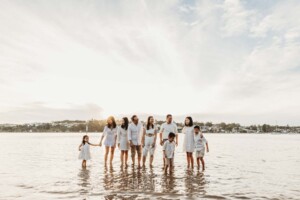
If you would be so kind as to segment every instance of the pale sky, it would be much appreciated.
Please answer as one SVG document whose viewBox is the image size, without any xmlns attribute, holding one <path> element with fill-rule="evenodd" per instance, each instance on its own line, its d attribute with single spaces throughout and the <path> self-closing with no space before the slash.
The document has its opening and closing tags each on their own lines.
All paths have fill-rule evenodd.
<svg viewBox="0 0 300 200">
<path fill-rule="evenodd" d="M 245 1 L 239 0 L 171 1 L 125 1 L 39 0 L 0 0 L 0 123 L 12 123 L 41 122 L 66 119 L 103 119 L 110 115 L 119 116 L 137 114 L 143 116 L 152 115 L 164 117 L 168 113 L 173 114 L 178 121 L 190 114 L 197 121 L 228 122 L 237 122 L 245 125 L 266 123 L 284 125 L 300 125 L 300 0 L 257 0 Z"/>
</svg>

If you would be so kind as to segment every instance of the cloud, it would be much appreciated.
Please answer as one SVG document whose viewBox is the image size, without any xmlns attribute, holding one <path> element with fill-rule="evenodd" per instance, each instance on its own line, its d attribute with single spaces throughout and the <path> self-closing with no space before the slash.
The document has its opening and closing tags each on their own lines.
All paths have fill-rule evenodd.
<svg viewBox="0 0 300 200">
<path fill-rule="evenodd" d="M 300 90 L 299 73 L 300 20 L 299 11 L 300 3 L 294 0 L 280 1 L 245 1 L 235 0 L 167 1 L 157 3 L 153 1 L 132 1 L 128 2 L 116 1 L 13 1 L 1 1 L 0 12 L 0 109 L 13 119 L 13 115 L 17 115 L 16 108 L 29 102 L 44 102 L 43 106 L 39 105 L 30 105 L 38 109 L 51 108 L 68 109 L 69 101 L 74 105 L 85 105 L 90 103 L 101 106 L 103 118 L 109 115 L 125 115 L 131 113 L 148 113 L 157 116 L 163 116 L 168 113 L 178 116 L 194 113 L 207 119 L 220 120 L 240 119 L 239 123 L 250 123 L 254 118 L 271 123 L 277 122 L 285 124 L 290 121 L 296 123 L 295 116 L 299 116 L 299 95 L 294 92 Z M 33 115 L 23 116 L 18 121 L 37 120 Z M 79 112 L 74 112 L 74 119 L 83 117 Z M 55 120 L 54 112 L 50 118 Z"/>
</svg>

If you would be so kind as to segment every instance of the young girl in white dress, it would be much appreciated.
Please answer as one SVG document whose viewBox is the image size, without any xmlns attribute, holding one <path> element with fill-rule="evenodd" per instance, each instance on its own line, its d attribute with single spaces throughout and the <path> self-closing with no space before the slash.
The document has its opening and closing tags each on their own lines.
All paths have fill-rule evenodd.
<svg viewBox="0 0 300 200">
<path fill-rule="evenodd" d="M 102 142 L 105 137 L 104 145 L 105 147 L 105 157 L 104 155 L 105 166 L 107 165 L 107 161 L 109 152 L 110 149 L 110 164 L 112 167 L 112 163 L 114 155 L 114 151 L 116 146 L 117 132 L 117 128 L 116 123 L 114 117 L 110 116 L 107 120 L 107 124 L 104 128 L 100 143 L 100 146 L 102 146 Z"/>
<path fill-rule="evenodd" d="M 156 127 L 154 124 L 154 118 L 151 116 L 149 116 L 147 122 L 146 127 L 144 127 L 143 132 L 142 142 L 143 152 L 143 166 L 144 168 L 145 164 L 148 153 L 150 154 L 150 167 L 152 167 L 152 165 L 154 157 L 155 145 L 156 145 L 157 131 Z"/>
<path fill-rule="evenodd" d="M 92 146 L 100 146 L 97 144 L 93 144 L 89 143 L 89 139 L 88 135 L 84 135 L 82 141 L 82 142 L 79 146 L 79 152 L 80 150 L 79 157 L 78 157 L 81 161 L 82 159 L 82 167 L 86 167 L 86 161 L 91 159 L 90 150 L 90 146 L 89 148 L 90 144 Z"/>
<path fill-rule="evenodd" d="M 127 167 L 128 153 L 129 148 L 128 133 L 127 135 L 129 121 L 127 117 L 124 117 L 122 120 L 121 125 L 118 129 L 117 134 L 118 147 L 121 151 L 120 160 L 121 158 L 121 167 L 123 167 L 124 162 L 126 167 Z"/>
<path fill-rule="evenodd" d="M 186 117 L 185 121 L 185 125 L 183 129 L 182 128 L 182 132 L 184 135 L 183 149 L 186 153 L 187 159 L 187 168 L 190 168 L 190 166 L 193 170 L 194 166 L 194 161 L 193 157 L 194 147 L 195 142 L 194 139 L 194 130 L 193 121 L 191 117 Z"/>
</svg>

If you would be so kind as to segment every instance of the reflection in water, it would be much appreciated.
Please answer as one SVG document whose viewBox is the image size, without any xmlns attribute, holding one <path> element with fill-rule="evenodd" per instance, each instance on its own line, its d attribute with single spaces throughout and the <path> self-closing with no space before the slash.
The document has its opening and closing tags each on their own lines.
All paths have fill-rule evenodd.
<svg viewBox="0 0 300 200">
<path fill-rule="evenodd" d="M 79 181 L 77 185 L 81 187 L 79 192 L 81 195 L 88 194 L 90 189 L 90 185 L 91 185 L 89 180 L 90 178 L 90 170 L 85 168 L 81 168 L 78 174 Z"/>
<path fill-rule="evenodd" d="M 300 191 L 296 185 L 300 185 L 299 154 L 299 145 L 300 139 L 299 135 L 231 135 L 211 134 L 206 136 L 210 139 L 212 151 L 206 156 L 207 168 L 204 173 L 194 170 L 186 171 L 186 156 L 179 147 L 176 153 L 174 173 L 166 175 L 162 169 L 162 147 L 158 145 L 153 168 L 148 167 L 140 169 L 129 167 L 120 169 L 119 151 L 115 151 L 114 168 L 103 167 L 103 156 L 104 152 L 97 148 L 92 148 L 93 160 L 88 163 L 87 169 L 78 169 L 82 164 L 77 159 L 78 153 L 76 149 L 78 145 L 78 134 L 45 134 L 0 134 L 1 141 L 5 141 L 1 146 L 6 151 L 0 151 L 0 157 L 7 161 L 0 165 L 0 194 L 0 199 L 10 200 L 19 199 L 138 199 L 259 199 L 299 199 Z M 90 134 L 91 141 L 99 140 L 99 134 Z M 32 148 L 32 143 L 37 143 L 36 148 Z M 22 150 L 14 147 L 22 145 Z M 237 147 L 243 150 L 237 152 Z M 57 163 L 61 163 L 58 168 Z"/>
<path fill-rule="evenodd" d="M 205 178 L 204 174 L 198 171 L 186 170 L 185 177 L 185 192 L 188 194 L 193 195 L 191 194 L 205 195 L 205 191 L 204 189 L 206 182 L 205 183 Z"/>
</svg>

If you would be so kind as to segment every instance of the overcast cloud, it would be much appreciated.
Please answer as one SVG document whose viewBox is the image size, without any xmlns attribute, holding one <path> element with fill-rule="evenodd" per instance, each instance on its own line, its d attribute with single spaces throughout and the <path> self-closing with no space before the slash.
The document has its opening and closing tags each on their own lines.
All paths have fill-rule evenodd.
<svg viewBox="0 0 300 200">
<path fill-rule="evenodd" d="M 186 115 L 193 115 L 198 121 L 229 122 L 238 122 L 244 124 L 271 123 L 300 125 L 300 4 L 299 0 L 271 1 L 216 0 L 196 1 L 72 1 L 50 0 L 33 1 L 1 0 L 0 5 L 0 123 L 15 123 L 69 119 L 77 119 L 104 118 L 110 115 L 118 116 L 135 113 L 163 116 L 168 113 L 178 116 L 179 121 Z"/>
</svg>

